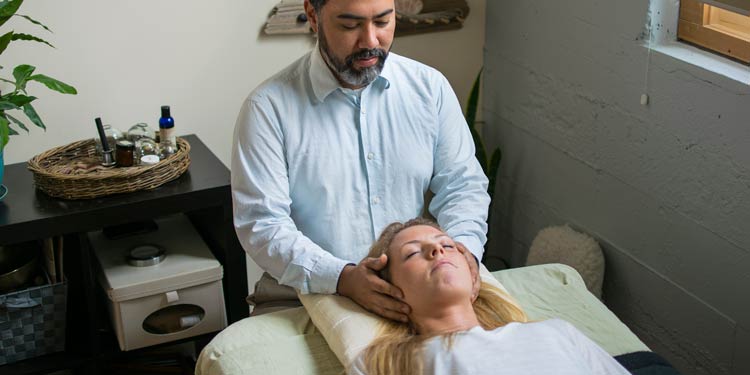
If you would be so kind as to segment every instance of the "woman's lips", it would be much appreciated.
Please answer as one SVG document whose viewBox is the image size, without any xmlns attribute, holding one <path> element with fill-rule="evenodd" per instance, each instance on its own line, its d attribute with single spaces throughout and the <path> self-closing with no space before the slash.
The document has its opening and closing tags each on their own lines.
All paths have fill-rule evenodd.
<svg viewBox="0 0 750 375">
<path fill-rule="evenodd" d="M 441 260 L 432 268 L 431 273 L 435 271 L 443 266 L 448 265 L 452 266 L 455 268 L 457 268 L 454 264 L 447 260 Z"/>
</svg>

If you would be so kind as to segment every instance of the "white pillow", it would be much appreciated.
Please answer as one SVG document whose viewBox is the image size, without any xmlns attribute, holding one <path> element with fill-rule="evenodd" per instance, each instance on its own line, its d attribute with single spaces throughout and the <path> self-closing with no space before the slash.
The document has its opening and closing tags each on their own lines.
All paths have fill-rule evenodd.
<svg viewBox="0 0 750 375">
<path fill-rule="evenodd" d="M 326 340 L 330 348 L 346 369 L 356 358 L 360 352 L 370 344 L 375 338 L 382 318 L 367 311 L 347 297 L 333 295 L 311 294 L 299 294 L 299 298 L 306 309 L 311 319 Z M 484 265 L 480 263 L 480 274 L 483 281 L 499 288 L 507 293 L 505 287 L 488 271 Z"/>
</svg>

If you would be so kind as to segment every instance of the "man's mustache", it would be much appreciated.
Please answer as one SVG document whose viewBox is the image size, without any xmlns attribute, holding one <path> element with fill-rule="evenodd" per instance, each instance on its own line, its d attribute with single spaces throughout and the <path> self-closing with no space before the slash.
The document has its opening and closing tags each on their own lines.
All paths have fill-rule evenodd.
<svg viewBox="0 0 750 375">
<path fill-rule="evenodd" d="M 352 54 L 347 57 L 346 61 L 347 65 L 351 66 L 354 60 L 361 59 L 366 59 L 374 57 L 379 57 L 377 58 L 382 59 L 386 56 L 386 51 L 378 48 L 372 49 L 363 49 Z"/>
</svg>

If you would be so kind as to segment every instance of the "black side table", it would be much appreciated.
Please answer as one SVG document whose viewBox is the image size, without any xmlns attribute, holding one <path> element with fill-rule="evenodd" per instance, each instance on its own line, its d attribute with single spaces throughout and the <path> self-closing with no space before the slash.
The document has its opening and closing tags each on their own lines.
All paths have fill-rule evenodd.
<svg viewBox="0 0 750 375">
<path fill-rule="evenodd" d="M 106 360 L 102 342 L 112 338 L 101 338 L 100 328 L 108 313 L 97 301 L 100 292 L 94 275 L 93 260 L 86 233 L 110 226 L 160 217 L 178 213 L 186 213 L 223 268 L 223 286 L 228 321 L 230 324 L 248 316 L 248 306 L 245 300 L 248 291 L 247 284 L 245 254 L 236 236 L 232 221 L 232 207 L 229 169 L 194 135 L 183 136 L 191 145 L 189 168 L 182 176 L 153 190 L 114 195 L 88 200 L 64 200 L 51 197 L 33 187 L 33 176 L 24 163 L 5 165 L 4 184 L 8 187 L 9 193 L 0 204 L 0 245 L 64 235 L 65 271 L 68 281 L 68 315 L 66 352 L 44 356 L 0 367 L 1 373 L 40 373 L 66 368 L 88 367 L 96 372 L 96 362 Z"/>
</svg>

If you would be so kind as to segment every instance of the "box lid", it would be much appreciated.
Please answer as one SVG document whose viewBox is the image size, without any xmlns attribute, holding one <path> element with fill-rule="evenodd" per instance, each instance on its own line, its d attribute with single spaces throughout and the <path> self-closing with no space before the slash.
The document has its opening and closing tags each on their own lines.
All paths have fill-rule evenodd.
<svg viewBox="0 0 750 375">
<path fill-rule="evenodd" d="M 149 233 L 130 236 L 110 241 L 101 231 L 87 233 L 100 267 L 99 280 L 111 300 L 121 301 L 153 295 L 202 284 L 221 279 L 224 274 L 221 265 L 213 256 L 210 250 L 187 218 L 182 214 L 156 220 L 159 229 Z M 132 248 L 145 244 L 154 244 L 163 248 L 166 255 L 163 261 L 155 265 L 139 267 L 128 264 L 127 255 Z"/>
</svg>

